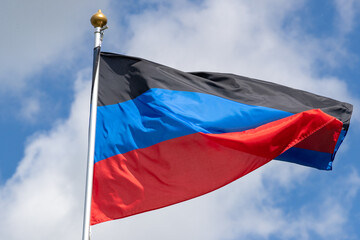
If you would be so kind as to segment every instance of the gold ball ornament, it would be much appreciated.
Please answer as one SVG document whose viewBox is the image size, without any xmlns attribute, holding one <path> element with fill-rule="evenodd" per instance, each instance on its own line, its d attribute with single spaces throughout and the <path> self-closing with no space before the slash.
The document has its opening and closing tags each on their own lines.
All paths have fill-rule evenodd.
<svg viewBox="0 0 360 240">
<path fill-rule="evenodd" d="M 93 15 L 90 20 L 92 25 L 95 27 L 100 27 L 100 28 L 104 27 L 107 23 L 107 19 L 105 15 L 102 13 L 100 9 L 99 8 L 98 12 Z"/>
</svg>

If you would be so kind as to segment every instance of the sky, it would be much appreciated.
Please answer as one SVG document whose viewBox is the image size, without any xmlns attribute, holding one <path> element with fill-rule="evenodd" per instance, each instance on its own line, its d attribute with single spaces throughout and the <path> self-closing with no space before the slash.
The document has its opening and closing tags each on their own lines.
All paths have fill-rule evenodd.
<svg viewBox="0 0 360 240">
<path fill-rule="evenodd" d="M 0 61 L 0 202 L 0 239 L 12 240 L 23 239 L 81 239 L 84 197 L 91 74 L 92 68 L 93 28 L 89 18 L 100 8 L 107 17 L 109 28 L 105 32 L 102 50 L 141 57 L 185 71 L 212 71 L 232 73 L 274 82 L 301 89 L 354 104 L 354 111 L 348 134 L 336 157 L 332 171 L 322 171 L 284 162 L 274 161 L 214 192 L 180 204 L 127 218 L 96 225 L 92 229 L 92 240 L 108 239 L 209 240 L 270 239 L 360 239 L 360 150 L 359 146 L 360 128 L 360 44 L 360 0 L 290 0 L 221 0 L 146 0 L 120 1 L 108 0 L 46 1 L 5 0 L 2 4 L 3 35 L 0 39 L 1 50 Z"/>
</svg>

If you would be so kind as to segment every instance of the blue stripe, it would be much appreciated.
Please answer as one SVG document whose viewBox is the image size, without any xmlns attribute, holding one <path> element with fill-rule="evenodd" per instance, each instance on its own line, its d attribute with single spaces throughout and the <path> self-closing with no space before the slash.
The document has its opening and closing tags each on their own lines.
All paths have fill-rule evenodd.
<svg viewBox="0 0 360 240">
<path fill-rule="evenodd" d="M 333 153 L 318 152 L 313 150 L 298 148 L 294 147 L 289 149 L 285 152 L 276 158 L 276 160 L 285 161 L 295 163 L 302 165 L 316 168 L 322 170 L 332 170 L 332 164 L 335 157 L 336 153 L 344 139 L 346 135 L 347 131 L 342 130 L 336 144 L 335 149 Z"/>
<path fill-rule="evenodd" d="M 97 112 L 96 142 L 95 151 L 95 162 L 139 148 L 145 148 L 160 142 L 198 132 L 209 133 L 215 133 L 238 132 L 257 127 L 266 123 L 281 119 L 289 116 L 293 114 L 284 111 L 258 106 L 252 106 L 225 99 L 212 95 L 201 93 L 178 91 L 162 89 L 151 89 L 134 99 L 117 104 L 98 107 Z"/>
<path fill-rule="evenodd" d="M 284 161 L 298 164 L 315 168 L 323 170 L 331 170 L 332 168 L 332 158 L 333 154 L 330 153 L 320 152 L 312 150 L 293 147 L 292 147 L 276 158 L 276 160 Z"/>
<path fill-rule="evenodd" d="M 342 130 L 338 139 L 337 143 L 335 147 L 334 154 L 335 156 L 335 154 L 338 150 L 345 137 L 347 133 L 347 132 L 346 130 Z"/>
</svg>

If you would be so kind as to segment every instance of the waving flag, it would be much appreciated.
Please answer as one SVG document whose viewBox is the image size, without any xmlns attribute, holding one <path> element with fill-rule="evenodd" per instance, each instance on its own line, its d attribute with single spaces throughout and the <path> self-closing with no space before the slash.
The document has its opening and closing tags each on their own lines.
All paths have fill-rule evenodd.
<svg viewBox="0 0 360 240">
<path fill-rule="evenodd" d="M 352 109 L 350 104 L 272 83 L 230 74 L 202 72 L 187 73 L 142 59 L 110 53 L 101 53 L 96 133 L 95 158 L 91 215 L 91 225 L 160 208 L 199 196 L 219 188 L 239 178 L 274 159 L 290 162 L 330 171 L 336 151 L 344 138 L 349 126 Z"/>
</svg>

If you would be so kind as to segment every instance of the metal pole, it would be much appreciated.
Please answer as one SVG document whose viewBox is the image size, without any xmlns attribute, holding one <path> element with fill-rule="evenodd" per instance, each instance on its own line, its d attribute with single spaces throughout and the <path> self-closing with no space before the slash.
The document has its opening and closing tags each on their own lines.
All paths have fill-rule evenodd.
<svg viewBox="0 0 360 240">
<path fill-rule="evenodd" d="M 100 61 L 99 57 L 103 31 L 106 27 L 107 20 L 105 16 L 101 13 L 101 9 L 97 13 L 92 16 L 91 22 L 95 29 L 95 39 L 94 58 L 93 79 L 91 97 L 90 115 L 89 124 L 88 146 L 87 167 L 85 199 L 84 209 L 83 228 L 82 240 L 90 240 L 90 225 L 91 203 L 92 195 L 93 177 L 94 161 L 95 139 L 96 124 L 97 104 L 98 94 L 99 72 Z"/>
</svg>

